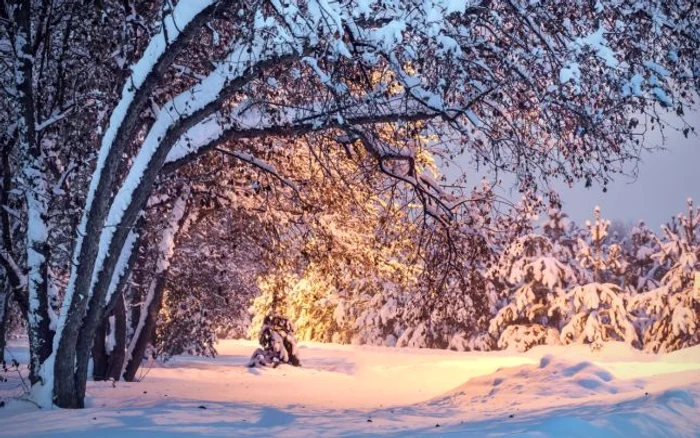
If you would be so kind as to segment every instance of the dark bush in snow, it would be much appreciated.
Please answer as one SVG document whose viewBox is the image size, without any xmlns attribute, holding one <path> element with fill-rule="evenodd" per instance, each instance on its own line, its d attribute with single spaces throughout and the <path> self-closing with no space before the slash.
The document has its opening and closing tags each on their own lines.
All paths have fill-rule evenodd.
<svg viewBox="0 0 700 438">
<path fill-rule="evenodd" d="M 278 315 L 269 315 L 265 317 L 259 337 L 259 341 L 262 348 L 258 348 L 252 355 L 248 365 L 251 367 L 258 366 L 271 366 L 276 367 L 281 363 L 286 363 L 295 366 L 301 366 L 295 337 L 293 324 L 286 318 Z"/>
</svg>

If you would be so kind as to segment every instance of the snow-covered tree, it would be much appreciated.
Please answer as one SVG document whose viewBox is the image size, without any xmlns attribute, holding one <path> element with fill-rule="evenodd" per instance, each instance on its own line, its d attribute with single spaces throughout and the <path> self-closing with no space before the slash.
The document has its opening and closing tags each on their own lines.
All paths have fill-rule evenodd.
<svg viewBox="0 0 700 438">
<path fill-rule="evenodd" d="M 662 277 L 665 272 L 667 267 L 661 263 L 658 257 L 654 257 L 660 250 L 659 242 L 657 237 L 646 225 L 643 221 L 639 221 L 637 225 L 631 229 L 628 244 L 625 249 L 625 255 L 627 267 L 624 278 L 624 286 L 626 290 L 639 293 L 655 289 L 659 286 Z"/>
<path fill-rule="evenodd" d="M 562 343 L 567 344 L 573 342 L 591 343 L 597 346 L 604 341 L 613 340 L 623 341 L 635 346 L 639 346 L 639 339 L 629 314 L 627 304 L 629 296 L 616 282 L 624 272 L 625 267 L 620 245 L 616 243 L 607 245 L 608 229 L 611 222 L 600 218 L 600 208 L 595 207 L 595 223 L 586 222 L 589 233 L 589 243 L 579 239 L 579 251 L 577 258 L 582 267 L 593 270 L 593 282 L 573 286 L 570 290 L 556 298 L 549 312 L 561 315 L 562 323 L 560 338 Z"/>
<path fill-rule="evenodd" d="M 498 348 L 514 348 L 524 351 L 535 345 L 555 343 L 566 316 L 560 309 L 555 309 L 554 304 L 566 294 L 566 290 L 576 283 L 576 277 L 571 267 L 556 258 L 553 253 L 553 245 L 545 236 L 530 234 L 517 239 L 501 256 L 498 264 L 489 276 L 506 289 L 500 294 L 503 298 L 500 303 L 498 311 L 491 321 L 489 331 L 498 341 Z"/>
<path fill-rule="evenodd" d="M 628 298 L 623 290 L 615 284 L 594 282 L 575 287 L 561 298 L 553 305 L 552 310 L 563 314 L 568 311 L 566 322 L 561 330 L 560 338 L 562 343 L 566 344 L 574 342 L 581 343 L 590 343 L 597 347 L 603 342 L 612 340 L 625 342 L 635 346 L 639 346 L 639 339 L 627 307 Z"/>
<path fill-rule="evenodd" d="M 593 280 L 596 282 L 603 282 L 608 281 L 620 283 L 619 279 L 623 277 L 626 270 L 627 266 L 622 247 L 609 236 L 610 221 L 600 217 L 600 209 L 597 205 L 594 210 L 595 219 L 593 223 L 586 221 L 586 226 L 589 232 L 587 241 L 583 239 L 578 239 L 578 248 L 577 259 L 580 266 L 593 272 Z"/>
<path fill-rule="evenodd" d="M 9 269 L 9 281 L 13 283 L 13 297 L 27 318 L 32 361 L 30 381 L 43 387 L 52 380 L 49 372 L 44 373 L 40 366 L 54 349 L 53 340 L 59 309 L 70 269 L 70 252 L 94 152 L 94 143 L 101 130 L 97 127 L 114 101 L 113 82 L 121 80 L 120 69 L 111 56 L 127 61 L 135 48 L 128 40 L 133 29 L 122 25 L 121 6 L 107 5 L 104 17 L 96 8 L 85 7 L 78 1 L 46 2 L 29 0 L 5 1 L 0 7 L 0 57 L 3 61 L 0 76 L 3 105 L 0 109 L 0 131 L 2 135 L 3 181 L 0 214 L 3 223 L 2 234 L 3 249 L 0 264 Z M 16 275 L 31 270 L 31 279 Z M 111 41 L 120 48 L 108 45 L 104 41 Z"/>
<path fill-rule="evenodd" d="M 178 246 L 166 287 L 161 318 L 158 325 L 158 339 L 156 351 L 169 355 L 178 353 L 183 345 L 196 344 L 202 339 L 211 339 L 211 333 L 215 333 L 215 338 L 239 338 L 245 336 L 250 322 L 247 310 L 251 299 L 259 293 L 255 283 L 260 272 L 269 268 L 264 253 L 267 249 L 262 242 L 267 231 L 262 224 L 248 216 L 246 211 L 225 208 L 210 212 L 190 230 L 187 237 Z M 177 308 L 200 309 L 199 313 L 188 313 L 194 318 L 182 318 L 176 314 Z M 188 330 L 178 329 L 184 324 Z M 206 311 L 207 318 L 199 317 Z"/>
<path fill-rule="evenodd" d="M 642 338 L 644 349 L 653 352 L 666 352 L 700 343 L 700 296 L 693 290 L 694 274 L 700 271 L 700 208 L 694 207 L 692 199 L 687 200 L 687 213 L 678 215 L 679 228 L 675 230 L 668 226 L 663 226 L 664 236 L 658 252 L 654 255 L 660 264 L 669 263 L 671 267 L 661 280 L 661 285 L 657 288 L 634 296 L 630 308 L 638 318 L 638 325 Z"/>
<path fill-rule="evenodd" d="M 438 348 L 448 348 L 461 351 L 493 349 L 492 341 L 486 333 L 491 295 L 483 293 L 488 286 L 484 273 L 495 260 L 495 248 L 505 239 L 496 224 L 503 219 L 494 213 L 498 202 L 491 185 L 483 180 L 480 186 L 473 187 L 460 219 L 447 226 L 431 228 L 423 231 L 421 238 L 424 243 L 420 251 L 423 268 L 417 284 L 404 301 L 402 319 L 407 327 L 397 342 L 398 346 Z M 509 215 L 506 229 L 508 234 L 513 232 Z"/>
<path fill-rule="evenodd" d="M 621 340 L 639 347 L 639 341 L 628 310 L 629 295 L 619 283 L 625 267 L 621 246 L 617 243 L 610 243 L 608 233 L 610 222 L 600 218 L 600 210 L 596 207 L 594 223 L 587 222 L 588 238 L 576 238 L 576 229 L 570 227 L 558 205 L 550 206 L 548 219 L 541 227 L 550 238 L 532 234 L 516 240 L 510 248 L 501 254 L 499 265 L 490 271 L 490 276 L 496 288 L 501 290 L 498 311 L 490 323 L 490 332 L 496 337 L 500 348 L 515 347 L 522 351 L 539 344 L 582 342 L 598 344 L 608 340 Z"/>
<path fill-rule="evenodd" d="M 566 213 L 562 209 L 562 205 L 558 194 L 550 191 L 550 203 L 547 215 L 542 225 L 542 234 L 549 239 L 552 244 L 552 255 L 560 262 L 570 267 L 574 272 L 576 278 L 576 282 L 581 283 L 587 282 L 592 280 L 592 276 L 588 270 L 582 268 L 576 261 L 576 256 L 579 250 L 579 244 L 578 240 L 581 233 L 576 224 L 571 221 Z"/>
<path fill-rule="evenodd" d="M 407 237 L 413 234 L 416 225 L 408 217 L 403 206 L 412 202 L 410 194 L 396 187 L 396 182 L 380 172 L 358 166 L 359 162 L 343 153 L 331 152 L 334 161 L 316 163 L 301 150 L 295 158 L 306 170 L 294 172 L 298 176 L 305 174 L 307 179 L 294 182 L 302 188 L 299 193 L 303 203 L 313 205 L 313 211 L 307 211 L 300 222 L 293 224 L 293 232 L 283 232 L 285 242 L 279 250 L 276 268 L 258 279 L 260 294 L 252 305 L 253 319 L 249 332 L 249 336 L 256 336 L 263 318 L 270 313 L 280 313 L 295 323 L 297 339 L 308 340 L 384 344 L 394 344 L 401 327 L 395 322 L 399 305 L 396 299 L 414 284 L 419 267 L 410 265 L 412 242 Z"/>
</svg>

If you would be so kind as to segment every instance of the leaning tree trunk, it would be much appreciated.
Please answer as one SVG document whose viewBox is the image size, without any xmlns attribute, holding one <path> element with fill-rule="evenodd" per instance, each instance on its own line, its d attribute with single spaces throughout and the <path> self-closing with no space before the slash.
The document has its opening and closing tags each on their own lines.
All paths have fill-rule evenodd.
<svg viewBox="0 0 700 438">
<path fill-rule="evenodd" d="M 232 69 L 226 64 L 221 64 L 209 75 L 191 89 L 178 96 L 165 105 L 168 110 L 161 112 L 147 135 L 130 171 L 115 197 L 106 221 L 119 226 L 104 228 L 100 234 L 99 250 L 92 264 L 101 267 L 89 283 L 88 293 L 90 304 L 80 326 L 69 325 L 75 330 L 76 348 L 59 349 L 56 364 L 56 374 L 62 377 L 56 380 L 56 392 L 65 395 L 69 407 L 74 400 L 77 407 L 82 407 L 87 375 L 88 355 L 91 349 L 93 337 L 104 311 L 105 298 L 117 264 L 117 260 L 124 246 L 129 231 L 146 202 L 170 150 L 187 131 L 218 111 L 227 99 L 256 77 L 263 70 L 300 56 L 290 47 L 290 53 L 270 53 L 267 59 L 261 54 L 253 66 Z M 74 373 L 63 380 L 72 364 L 76 364 Z M 234 55 L 244 48 L 237 47 L 229 55 Z M 199 90 L 207 90 L 206 94 Z"/>
<path fill-rule="evenodd" d="M 96 169 L 93 175 L 73 255 L 74 268 L 72 272 L 63 307 L 68 309 L 60 315 L 55 351 L 54 384 L 53 390 L 55 403 L 63 408 L 79 408 L 84 406 L 85 381 L 87 377 L 87 363 L 93 338 L 104 312 L 104 297 L 93 297 L 93 276 L 98 258 L 100 239 L 110 207 L 110 202 L 123 152 L 141 125 L 140 114 L 160 79 L 178 55 L 212 16 L 219 4 L 212 0 L 181 0 L 170 15 L 164 19 L 163 28 L 159 34 L 153 37 L 144 55 L 135 68 L 139 75 L 132 74 L 123 88 L 122 99 L 112 114 L 107 131 L 103 138 Z M 88 300 L 93 310 L 88 316 Z"/>
<path fill-rule="evenodd" d="M 105 310 L 105 316 L 102 323 L 95 332 L 92 350 L 92 354 L 94 366 L 93 371 L 93 379 L 98 380 L 114 379 L 118 381 L 124 360 L 126 345 L 126 313 L 124 301 L 124 293 L 138 255 L 138 251 L 145 221 L 142 215 L 131 235 L 132 241 L 125 246 L 120 257 L 123 266 L 113 283 L 112 290 L 108 291 L 109 302 Z M 106 350 L 105 336 L 109 333 L 114 338 L 115 343 L 110 352 Z M 113 316 L 114 324 L 108 322 Z"/>
<path fill-rule="evenodd" d="M 124 380 L 130 382 L 134 381 L 143 359 L 148 346 L 154 337 L 156 329 L 157 317 L 162 305 L 162 300 L 165 283 L 165 275 L 161 279 L 153 281 L 152 298 L 147 307 L 141 313 L 143 322 L 139 324 L 138 330 L 133 336 L 129 346 L 128 354 L 129 360 L 125 364 L 122 376 Z"/>
<path fill-rule="evenodd" d="M 119 256 L 124 246 L 128 232 L 145 203 L 172 147 L 192 128 L 219 111 L 225 102 L 267 69 L 301 58 L 308 47 L 288 46 L 258 47 L 246 40 L 240 44 L 235 45 L 229 53 L 227 59 L 257 50 L 254 56 L 246 55 L 248 62 L 241 62 L 234 68 L 228 63 L 221 63 L 205 78 L 167 103 L 148 132 L 129 172 L 114 198 L 107 215 L 103 215 L 98 228 L 99 238 L 89 232 L 80 234 L 88 237 L 84 240 L 94 251 L 88 252 L 88 257 L 83 257 L 84 249 L 77 249 L 76 272 L 69 285 L 66 297 L 67 315 L 58 325 L 60 336 L 55 364 L 54 392 L 57 404 L 62 407 L 83 407 L 88 358 L 95 332 L 104 312 L 105 300 Z M 177 4 L 176 9 L 184 4 L 191 9 L 205 0 L 192 4 L 183 0 Z M 112 226 L 103 227 L 105 220 Z M 76 247 L 85 246 L 80 243 Z M 84 229 L 81 222 L 80 230 Z M 87 261 L 87 267 L 82 264 Z"/>
<path fill-rule="evenodd" d="M 139 314 L 139 318 L 127 351 L 126 361 L 122 375 L 125 381 L 133 381 L 140 366 L 147 347 L 153 338 L 156 328 L 157 318 L 162 306 L 163 295 L 167 279 L 167 275 L 179 236 L 187 229 L 188 201 L 190 194 L 189 188 L 185 188 L 182 193 L 174 203 L 166 225 L 161 234 L 158 249 L 158 255 L 154 276 L 149 285 L 144 303 Z"/>
<path fill-rule="evenodd" d="M 119 380 L 125 359 L 126 339 L 126 311 L 123 297 L 120 296 L 114 309 L 114 327 L 113 325 L 115 343 L 112 350 L 109 355 L 107 374 L 107 379 Z"/>
</svg>

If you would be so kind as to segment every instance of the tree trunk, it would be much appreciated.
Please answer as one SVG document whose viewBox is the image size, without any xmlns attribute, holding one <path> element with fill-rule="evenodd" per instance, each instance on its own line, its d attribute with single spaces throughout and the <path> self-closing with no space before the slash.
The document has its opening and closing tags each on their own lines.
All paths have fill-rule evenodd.
<svg viewBox="0 0 700 438">
<path fill-rule="evenodd" d="M 110 206 L 111 195 L 124 148 L 132 139 L 141 123 L 140 113 L 158 82 L 180 52 L 206 23 L 220 4 L 216 2 L 201 2 L 198 6 L 194 0 L 176 4 L 176 10 L 182 3 L 184 8 L 201 8 L 194 18 L 185 25 L 173 40 L 167 41 L 167 46 L 148 70 L 148 74 L 137 85 L 132 79 L 125 84 L 123 95 L 129 96 L 118 104 L 122 110 L 113 112 L 110 121 L 110 135 L 103 138 L 98 165 L 94 174 L 80 226 L 74 254 L 75 267 L 72 273 L 64 304 L 67 309 L 59 322 L 59 337 L 55 363 L 54 395 L 56 405 L 65 408 L 78 408 L 83 406 L 88 359 L 95 331 L 104 313 L 104 296 L 92 296 L 92 280 L 98 253 L 100 238 Z M 112 271 L 107 267 L 106 276 L 111 277 Z M 125 221 L 125 228 L 129 227 L 133 222 Z M 88 298 L 92 309 L 88 316 Z M 164 38 L 163 33 L 153 38 Z"/>
<path fill-rule="evenodd" d="M 22 188 L 26 204 L 27 217 L 26 234 L 28 308 L 27 314 L 30 352 L 30 384 L 42 387 L 45 383 L 41 368 L 51 352 L 53 333 L 50 328 L 50 321 L 48 311 L 48 269 L 49 249 L 47 244 L 48 232 L 46 224 L 47 212 L 46 171 L 44 157 L 37 140 L 36 129 L 34 93 L 33 56 L 31 45 L 31 0 L 21 0 L 13 3 L 13 16 L 15 27 L 12 36 L 15 55 L 15 76 L 17 80 L 17 96 L 19 115 L 17 126 L 17 144 L 21 159 L 21 168 L 17 176 Z"/>
<path fill-rule="evenodd" d="M 7 322 L 9 318 L 9 308 L 11 297 L 11 289 L 6 275 L 2 275 L 0 278 L 0 361 L 4 361 L 4 352 L 6 344 L 7 328 Z"/>
<path fill-rule="evenodd" d="M 120 380 L 121 376 L 120 376 L 125 358 L 126 340 L 126 312 L 123 297 L 120 296 L 118 299 L 114 309 L 113 315 L 115 319 L 114 328 L 114 334 L 115 344 L 109 356 L 109 366 L 107 372 L 107 379 Z"/>
<path fill-rule="evenodd" d="M 126 339 L 126 315 L 123 297 L 119 297 L 116 301 L 112 314 L 104 320 L 96 332 L 92 350 L 93 366 L 93 380 L 100 381 L 112 379 L 119 380 L 125 357 Z M 114 344 L 110 350 L 106 340 L 108 336 L 114 339 Z M 113 318 L 113 323 L 109 320 Z"/>
<path fill-rule="evenodd" d="M 149 196 L 170 150 L 187 131 L 218 111 L 227 100 L 266 69 L 297 59 L 302 55 L 294 48 L 286 48 L 289 52 L 271 53 L 268 58 L 256 59 L 247 69 L 231 69 L 222 63 L 198 84 L 215 87 L 202 94 L 197 92 L 197 86 L 172 100 L 167 110 L 157 117 L 135 159 L 139 166 L 133 165 L 112 202 L 109 215 L 103 215 L 94 229 L 79 227 L 89 249 L 85 249 L 80 245 L 75 281 L 70 283 L 66 296 L 68 312 L 57 350 L 55 390 L 58 405 L 62 407 L 81 407 L 84 393 L 87 376 L 87 355 L 91 349 L 93 337 L 104 311 L 105 299 L 120 254 L 126 240 L 128 232 Z M 194 6 L 183 0 L 176 7 L 185 4 L 187 8 Z M 93 211 L 89 193 L 87 210 Z M 102 227 L 106 218 L 113 227 Z M 86 306 L 84 297 L 88 297 L 90 305 Z M 95 266 L 100 267 L 93 277 Z M 74 296 L 80 300 L 73 303 Z M 89 257 L 82 257 L 86 251 Z M 232 55 L 239 49 L 234 49 Z"/>
<path fill-rule="evenodd" d="M 93 379 L 96 381 L 101 381 L 106 380 L 107 376 L 108 362 L 109 358 L 106 349 L 106 344 L 105 340 L 109 326 L 108 318 L 105 318 L 96 332 L 92 349 L 93 369 Z"/>
<path fill-rule="evenodd" d="M 82 323 L 84 324 L 78 335 L 74 381 L 76 391 L 78 399 L 78 407 L 84 407 L 84 396 L 86 388 L 88 368 L 91 346 L 93 345 L 96 332 L 100 326 L 101 320 L 95 321 L 95 316 Z M 102 297 L 109 299 L 109 305 L 105 306 L 101 306 L 95 310 L 101 318 L 105 319 L 109 315 L 117 300 L 112 298 L 118 297 L 120 294 L 116 292 L 122 287 L 135 260 L 136 247 L 138 238 L 136 233 L 132 232 L 132 241 L 123 247 L 116 263 L 121 264 L 122 268 L 121 272 L 114 274 L 118 276 L 115 285 L 111 286 L 105 294 L 112 293 L 111 297 Z M 102 341 L 102 354 L 107 354 L 104 351 L 104 341 Z M 107 362 L 103 366 L 108 367 Z"/>
<path fill-rule="evenodd" d="M 60 407 L 81 407 L 87 376 L 87 355 L 91 349 L 93 337 L 104 311 L 105 300 L 119 256 L 124 246 L 129 230 L 146 201 L 172 147 L 187 131 L 218 111 L 227 100 L 266 69 L 297 59 L 302 55 L 294 48 L 286 48 L 289 52 L 271 53 L 267 58 L 257 59 L 246 69 L 231 69 L 222 63 L 198 84 L 215 87 L 203 94 L 197 92 L 197 86 L 176 98 L 168 104 L 168 110 L 159 115 L 149 131 L 135 161 L 141 165 L 132 167 L 114 198 L 110 209 L 109 218 L 105 213 L 94 229 L 87 227 L 87 232 L 81 232 L 89 249 L 75 249 L 79 254 L 75 279 L 69 286 L 66 296 L 68 311 L 59 342 L 56 363 L 55 393 Z M 87 210 L 92 211 L 91 197 L 89 193 Z M 106 218 L 113 227 L 102 227 Z M 185 4 L 192 8 L 190 3 L 181 1 L 176 7 Z M 90 305 L 86 306 L 84 297 L 88 297 Z M 96 265 L 100 269 L 93 275 Z M 73 302 L 73 297 L 77 297 L 79 301 Z M 95 200 L 102 199 L 95 194 Z M 238 48 L 231 51 L 232 56 Z M 88 257 L 82 257 L 87 251 Z"/>
<path fill-rule="evenodd" d="M 148 304 L 146 309 L 142 309 L 142 313 L 139 320 L 140 323 L 135 332 L 130 344 L 128 355 L 128 361 L 124 369 L 123 376 L 124 380 L 129 382 L 134 381 L 137 372 L 141 365 L 146 349 L 153 338 L 155 334 L 157 319 L 159 313 L 162 306 L 162 301 L 166 280 L 166 276 L 164 272 L 151 282 L 149 289 L 149 296 L 153 298 Z"/>
<path fill-rule="evenodd" d="M 2 256 L 0 256 L 0 264 L 5 270 L 5 277 L 7 292 L 6 302 L 9 307 L 10 298 L 15 300 L 19 306 L 24 316 L 26 317 L 29 309 L 28 301 L 24 287 L 26 280 L 24 275 L 15 261 L 14 240 L 12 234 L 12 225 L 9 210 L 12 206 L 10 202 L 10 193 L 13 187 L 13 173 L 10 163 L 11 151 L 14 145 L 17 141 L 17 134 L 15 129 L 14 132 L 10 133 L 0 155 L 3 176 L 2 181 L 2 189 L 0 193 L 0 235 L 2 235 Z"/>
<path fill-rule="evenodd" d="M 167 224 L 161 233 L 158 249 L 158 257 L 156 261 L 156 271 L 149 285 L 145 300 L 139 315 L 138 323 L 134 331 L 126 356 L 127 362 L 122 373 L 126 381 L 133 381 L 142 361 L 146 349 L 155 332 L 158 315 L 162 306 L 162 300 L 168 272 L 177 242 L 182 232 L 187 229 L 188 209 L 188 202 L 191 191 L 187 186 L 175 201 L 169 215 Z"/>
</svg>

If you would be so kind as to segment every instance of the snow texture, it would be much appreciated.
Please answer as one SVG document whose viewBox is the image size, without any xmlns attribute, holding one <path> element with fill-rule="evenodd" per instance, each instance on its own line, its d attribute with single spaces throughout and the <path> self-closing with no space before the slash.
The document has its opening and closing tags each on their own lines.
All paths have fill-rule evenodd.
<svg viewBox="0 0 700 438">
<path fill-rule="evenodd" d="M 247 368 L 246 363 L 254 341 L 224 341 L 218 347 L 221 354 L 217 359 L 186 356 L 175 357 L 166 363 L 155 365 L 144 380 L 138 383 L 89 382 L 85 410 L 38 409 L 33 405 L 12 398 L 0 412 L 4 435 L 17 437 L 38 435 L 62 437 L 115 436 L 168 437 L 180 435 L 197 436 L 363 436 L 385 434 L 420 436 L 441 433 L 457 436 L 591 437 L 655 436 L 694 437 L 700 429 L 697 407 L 700 402 L 700 346 L 660 355 L 647 355 L 622 344 L 609 344 L 595 352 L 582 345 L 536 347 L 523 355 L 505 352 L 467 353 L 420 349 L 396 349 L 307 343 L 301 345 L 305 367 Z M 8 353 L 24 362 L 27 358 L 26 345 L 11 344 Z M 0 387 L 4 389 L 16 383 L 13 379 Z"/>
</svg>

